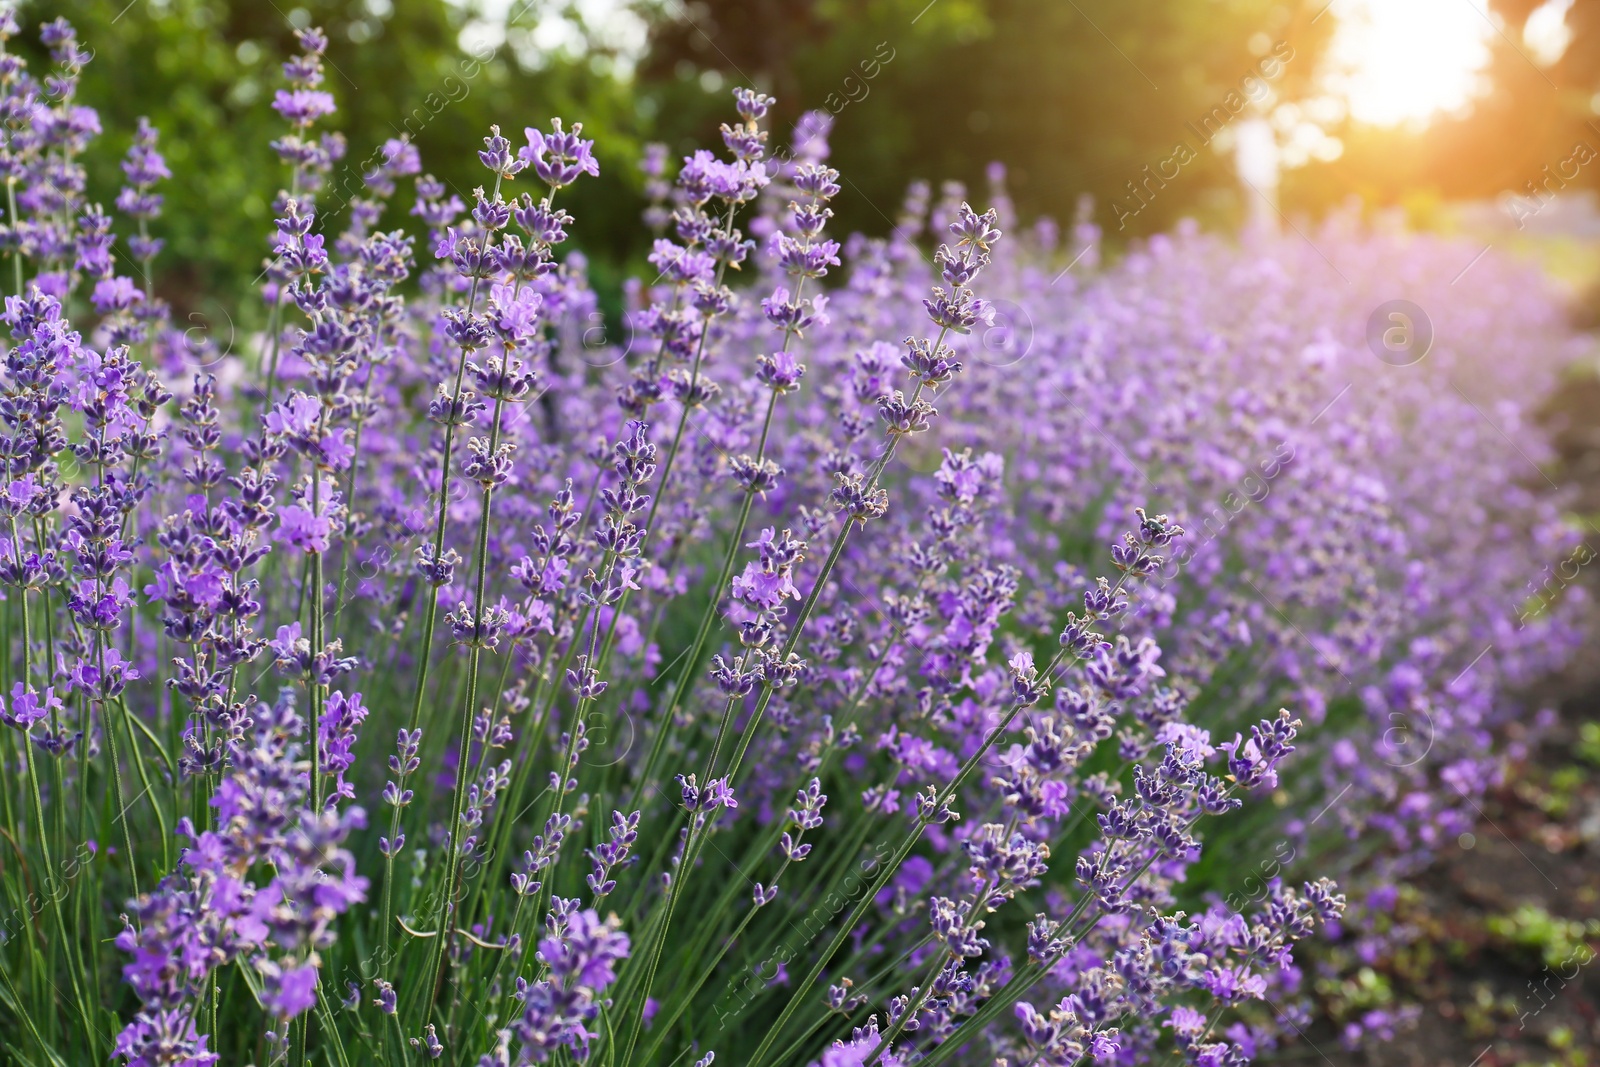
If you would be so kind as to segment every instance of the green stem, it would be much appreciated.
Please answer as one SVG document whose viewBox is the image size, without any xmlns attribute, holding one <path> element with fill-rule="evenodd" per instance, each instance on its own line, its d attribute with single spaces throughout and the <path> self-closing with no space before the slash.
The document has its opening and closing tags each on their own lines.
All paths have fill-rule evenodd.
<svg viewBox="0 0 1600 1067">
<path fill-rule="evenodd" d="M 869 1054 L 864 1067 L 874 1062 L 917 1015 L 933 994 L 935 978 L 950 960 L 958 958 L 948 947 L 942 947 L 934 953 L 919 983 L 914 988 L 916 997 L 882 1035 L 877 1044 Z M 1001 882 L 998 877 L 992 883 L 986 877 L 971 899 L 968 912 L 960 926 L 963 934 L 973 929 L 979 915 L 986 913 L 986 902 L 992 894 L 1010 885 Z M 1016 820 L 1014 816 L 1007 827 L 1006 838 L 1015 830 Z"/>
<path fill-rule="evenodd" d="M 281 334 L 282 330 L 282 311 L 285 295 L 285 287 L 280 284 L 275 291 L 275 298 L 269 314 L 269 323 L 271 351 L 267 379 L 267 387 L 262 414 L 263 423 L 267 413 L 271 411 L 275 397 L 279 364 Z M 291 168 L 290 188 L 288 192 L 290 200 L 297 200 L 301 178 L 299 164 Z"/>
<path fill-rule="evenodd" d="M 655 493 L 651 497 L 644 521 L 640 528 L 642 534 L 636 554 L 643 556 L 655 527 L 654 520 L 662 500 L 666 496 L 671 476 L 693 405 L 690 401 L 696 391 L 706 346 L 716 314 L 708 314 L 703 322 L 691 363 L 689 386 L 665 460 L 661 467 Z M 625 590 L 615 607 L 598 658 L 591 651 L 590 664 L 602 672 L 609 660 L 618 625 L 631 598 L 631 590 Z M 732 236 L 733 222 L 738 204 L 730 203 L 722 232 Z M 726 259 L 719 261 L 715 279 L 715 286 L 722 286 L 728 264 Z"/>
<path fill-rule="evenodd" d="M 78 1010 L 86 1027 L 86 1035 L 92 1057 L 98 1056 L 93 1014 L 87 1005 L 69 930 L 61 906 L 60 894 L 54 890 L 54 881 L 57 876 L 46 826 L 42 792 L 31 738 L 25 735 L 22 739 L 28 785 L 32 795 L 36 829 L 46 877 L 47 892 L 56 924 L 56 944 L 68 960 L 68 970 Z M 23 649 L 23 685 L 27 686 L 31 668 L 31 632 L 26 591 L 22 589 Z M 14 552 L 18 553 L 20 571 L 20 544 L 17 538 L 15 517 L 10 522 Z M 133 864 L 130 849 L 130 870 Z M 57 949 L 52 946 L 52 958 Z"/>
<path fill-rule="evenodd" d="M 321 740 L 321 724 L 328 688 L 326 683 L 313 677 L 310 681 L 310 714 L 308 726 L 310 757 L 310 780 L 313 811 L 320 814 L 323 806 L 323 782 Z M 327 642 L 325 636 L 323 556 L 322 551 L 312 551 L 309 560 L 311 647 L 313 656 L 320 655 Z M 314 515 L 321 514 L 321 466 L 313 461 L 311 476 L 311 510 Z M 323 406 L 319 428 L 319 440 L 325 432 L 327 408 Z"/>
<path fill-rule="evenodd" d="M 718 617 L 718 609 L 735 565 L 754 500 L 754 493 L 748 488 L 744 493 L 738 520 L 725 552 L 723 562 L 698 626 L 696 634 L 666 708 L 659 718 L 659 725 L 643 772 L 627 807 L 636 807 L 640 798 L 652 785 L 672 733 L 675 715 L 699 668 L 700 657 L 713 624 Z M 758 465 L 765 457 L 765 449 L 774 415 L 778 393 L 770 392 L 763 424 L 757 458 Z M 706 773 L 706 781 L 710 778 L 716 755 L 715 746 Z M 727 715 L 717 736 L 719 741 L 728 728 Z"/>
<path fill-rule="evenodd" d="M 447 894 L 442 906 L 442 916 L 427 987 L 430 991 L 423 1020 L 431 1016 L 445 976 L 445 965 L 454 932 L 461 865 L 461 822 L 468 774 L 473 715 L 476 706 L 482 646 L 476 634 L 469 648 L 465 692 L 461 713 L 457 768 L 452 798 L 452 815 L 447 830 L 448 853 L 445 881 Z M 488 481 L 482 485 L 481 511 L 475 553 L 476 573 L 474 598 L 470 609 L 475 613 L 474 630 L 480 629 L 486 610 L 488 543 L 494 483 Z M 498 446 L 504 397 L 496 397 L 489 439 L 489 455 L 494 456 Z"/>
<path fill-rule="evenodd" d="M 838 739 L 853 722 L 858 711 L 864 704 L 866 694 L 875 675 L 894 647 L 894 641 L 885 641 L 883 649 L 874 660 L 852 697 L 845 714 L 833 734 L 834 740 L 825 745 L 815 770 L 802 773 L 799 786 L 791 784 L 792 789 L 801 788 L 807 778 L 825 778 L 835 756 L 839 754 Z M 688 958 L 697 958 L 711 935 L 712 924 L 709 917 L 723 914 L 741 887 L 739 882 L 729 879 L 717 904 L 705 913 L 708 917 L 696 935 Z M 782 824 L 775 821 L 746 855 L 757 858 L 768 854 L 778 843 L 785 828 Z M 860 837 L 850 849 L 857 850 L 866 833 L 866 823 L 863 819 Z"/>
<path fill-rule="evenodd" d="M 14 295 L 21 297 L 23 293 L 23 271 L 22 254 L 20 248 L 11 251 L 14 279 Z M 18 222 L 18 212 L 15 191 L 16 177 L 7 177 L 8 225 L 15 227 Z"/>
<path fill-rule="evenodd" d="M 411 731 L 417 730 L 427 689 L 432 645 L 436 629 L 439 586 L 431 583 L 424 614 L 422 644 L 418 654 L 418 670 L 409 722 Z M 456 421 L 452 419 L 445 425 L 440 474 L 440 485 L 435 517 L 433 552 L 436 561 L 443 556 L 449 495 L 452 482 L 452 456 Z M 393 898 L 388 885 L 392 881 L 393 865 L 391 859 L 385 866 L 384 912 L 381 919 L 383 959 L 386 966 L 391 962 L 391 950 L 393 914 L 390 907 Z M 464 345 L 459 351 L 452 398 L 460 398 L 469 352 Z M 466 310 L 469 317 L 474 313 L 481 278 L 474 276 L 471 282 Z M 399 829 L 399 808 L 392 815 L 390 839 L 394 841 Z M 497 173 L 492 199 L 498 203 L 502 179 Z M 485 254 L 489 250 L 486 239 Z"/>
<path fill-rule="evenodd" d="M 657 491 L 652 497 L 642 528 L 643 534 L 639 551 L 643 553 L 654 526 L 654 518 L 666 491 L 687 423 L 691 404 L 683 403 L 674 435 L 665 460 L 661 468 Z M 703 323 L 691 364 L 689 391 L 690 396 L 697 390 L 699 373 L 706 344 L 715 316 L 710 314 Z M 737 203 L 729 205 L 727 217 L 724 223 L 723 232 L 731 235 Z M 723 260 L 719 263 L 715 281 L 716 286 L 722 285 L 728 262 Z"/>
<path fill-rule="evenodd" d="M 779 655 L 783 661 L 795 650 L 818 600 L 841 556 L 855 519 L 847 515 L 826 560 L 801 608 Z M 693 831 L 685 849 L 685 860 L 669 894 L 659 936 L 646 969 L 643 987 L 646 998 L 654 979 L 666 933 L 684 882 L 693 868 L 693 861 L 698 855 L 698 834 Z M 767 681 L 762 688 L 749 722 L 742 732 L 725 777 L 730 787 L 776 687 Z M 874 468 L 865 490 L 872 492 L 895 449 L 899 436 L 891 433 L 881 458 Z M 631 1026 L 622 1065 L 628 1067 L 642 1023 L 643 1000 L 640 1015 Z M 723 729 L 719 729 L 717 745 L 731 723 L 731 717 L 725 712 Z M 869 892 L 858 909 L 863 912 L 881 885 Z M 820 973 L 820 966 L 800 988 L 809 988 Z M 772 1042 L 776 1027 L 758 1051 L 758 1057 Z M 910 400 L 914 406 L 919 398 L 922 387 L 920 381 Z M 710 822 L 704 824 L 707 834 L 711 833 Z M 899 864 L 902 855 L 891 866 L 891 870 Z M 846 926 L 852 929 L 856 919 Z M 888 882 L 886 873 L 881 882 Z M 988 751 L 986 745 L 979 754 Z"/>
<path fill-rule="evenodd" d="M 351 465 L 346 487 L 344 504 L 347 512 L 347 522 L 353 522 L 356 484 L 361 455 L 361 440 L 365 422 L 364 418 L 355 424 L 353 435 Z M 355 539 L 347 533 L 342 539 L 340 564 L 338 572 L 333 623 L 334 632 L 338 631 L 343 610 L 345 606 L 345 591 L 351 550 Z M 361 410 L 365 410 L 376 367 L 369 370 L 367 379 L 363 386 Z"/>
<path fill-rule="evenodd" d="M 859 922 L 874 898 L 909 854 L 934 815 L 952 799 L 988 752 L 1009 729 L 1013 721 L 1029 704 L 1016 701 L 980 746 L 962 765 L 953 779 L 936 798 L 934 803 L 917 818 L 889 863 L 884 866 L 874 884 L 862 897 L 817 959 L 807 977 L 796 987 L 797 993 L 792 996 L 746 1066 L 758 1067 L 767 1051 L 797 1009 L 805 992 L 813 988 L 823 969 Z M 1065 654 L 1059 649 L 1039 674 L 1047 682 Z M 1115 601 L 1127 578 L 1125 572 L 1112 590 L 1111 600 Z M 1082 658 L 1075 657 L 1074 664 Z"/>
</svg>

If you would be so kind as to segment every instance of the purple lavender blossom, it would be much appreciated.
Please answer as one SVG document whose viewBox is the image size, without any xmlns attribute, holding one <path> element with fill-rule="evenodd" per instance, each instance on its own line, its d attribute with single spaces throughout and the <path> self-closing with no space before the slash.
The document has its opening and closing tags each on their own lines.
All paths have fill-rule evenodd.
<svg viewBox="0 0 1600 1067">
<path fill-rule="evenodd" d="M 1289 1040 L 1308 996 L 1296 949 L 1319 928 L 1375 946 L 1371 916 L 1498 783 L 1512 697 L 1578 648 L 1588 608 L 1582 589 L 1529 589 L 1545 563 L 1590 559 L 1522 457 L 1548 455 L 1528 415 L 1577 343 L 1523 269 L 1487 256 L 1462 278 L 1458 244 L 1331 227 L 1315 241 L 1211 238 L 1188 225 L 1107 259 L 1088 210 L 1065 247 L 1054 223 L 1020 226 L 997 166 L 982 211 L 958 184 L 913 186 L 888 238 L 834 233 L 828 115 L 802 115 L 787 149 L 768 148 L 774 100 L 740 88 L 715 150 L 645 149 L 649 268 L 622 286 L 627 344 L 612 340 L 565 198 L 599 158 L 577 123 L 483 138 L 485 187 L 455 196 L 402 137 L 383 143 L 354 170 L 362 195 L 336 210 L 322 192 L 346 146 L 319 128 L 338 106 L 320 31 L 302 31 L 273 99 L 285 176 L 268 231 L 265 332 L 196 376 L 189 340 L 155 296 L 168 166 L 148 122 L 136 128 L 112 214 L 85 196 L 99 118 L 73 97 L 89 51 L 62 20 L 42 28 L 49 71 L 0 55 L 1 162 L 18 198 L 0 241 L 11 276 L 0 417 L 0 576 L 8 635 L 5 831 L 31 872 L 68 884 L 0 946 L 28 1017 L 68 1021 L 19 1038 L 39 1061 L 205 1064 L 296 1049 L 507 1066 L 600 1056 L 628 1062 L 729 1062 L 781 1067 L 780 1053 L 832 1067 L 943 1061 L 975 1047 L 1009 1064 L 1244 1063 Z M 1376 389 L 1353 331 L 1397 277 L 1463 326 L 1460 343 Z M 1286 852 L 1254 892 L 1197 882 L 1215 832 L 1269 790 Z M 108 922 L 134 1009 L 113 1041 L 93 1026 Z M 1345 892 L 1318 876 L 1347 840 L 1369 851 Z M 379 230 L 406 179 L 417 236 Z M 1322 256 L 1354 268 L 1345 290 L 1315 284 Z M 1402 1023 L 1399 1009 L 1361 1018 L 1350 1038 Z"/>
</svg>

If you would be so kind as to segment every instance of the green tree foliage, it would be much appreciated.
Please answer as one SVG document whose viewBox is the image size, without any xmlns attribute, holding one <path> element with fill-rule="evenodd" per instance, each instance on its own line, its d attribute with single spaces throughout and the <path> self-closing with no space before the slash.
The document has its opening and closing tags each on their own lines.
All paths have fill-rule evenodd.
<svg viewBox="0 0 1600 1067">
<path fill-rule="evenodd" d="M 1293 99 L 1310 85 L 1335 19 L 1317 17 L 1323 5 L 1259 0 L 844 0 L 700 0 L 686 5 L 666 0 L 655 11 L 650 51 L 640 73 L 644 87 L 670 95 L 672 123 L 701 130 L 709 120 L 696 113 L 691 87 L 702 70 L 767 86 L 780 97 L 780 115 L 790 117 L 810 107 L 837 111 L 834 161 L 850 181 L 838 206 L 845 224 L 871 230 L 887 229 L 908 176 L 980 182 L 989 160 L 1008 163 L 1010 187 L 1024 212 L 1070 217 L 1080 193 L 1096 196 L 1102 221 L 1116 231 L 1116 200 L 1129 211 L 1127 233 L 1149 233 L 1202 206 L 1218 191 L 1232 198 L 1232 162 L 1203 141 L 1201 120 L 1260 75 L 1260 62 L 1276 47 L 1290 55 L 1269 83 L 1279 99 Z M 1196 153 L 1175 180 L 1144 187 L 1146 165 L 1156 169 L 1183 142 Z M 882 49 L 894 56 L 867 78 Z M 1130 189 L 1130 181 L 1146 191 L 1143 210 Z"/>
<path fill-rule="evenodd" d="M 582 123 L 602 148 L 602 176 L 578 192 L 571 208 L 587 221 L 573 243 L 589 256 L 598 289 L 614 303 L 623 273 L 645 253 L 635 164 L 643 142 L 661 139 L 678 151 L 703 143 L 730 114 L 727 87 L 752 83 L 780 97 L 775 142 L 782 145 L 801 110 L 835 111 L 834 158 L 847 183 L 838 205 L 844 228 L 887 231 L 910 178 L 955 179 L 979 186 L 988 161 L 1003 160 L 1022 212 L 1070 218 L 1079 195 L 1093 194 L 1108 231 L 1145 234 L 1234 194 L 1231 163 L 1198 135 L 1203 118 L 1238 95 L 1274 48 L 1293 53 L 1270 82 L 1279 99 L 1291 99 L 1308 85 L 1334 19 L 1316 19 L 1319 3 L 1278 0 L 699 0 L 623 0 L 603 18 L 569 0 L 523 0 L 489 9 L 511 25 L 476 33 L 489 13 L 445 0 L 50 0 L 28 5 L 29 20 L 66 15 L 97 53 L 85 73 L 83 95 L 99 104 L 107 131 L 91 161 L 91 196 L 109 205 L 121 180 L 117 161 L 140 114 L 157 124 L 174 174 L 158 233 L 168 240 L 157 287 L 181 312 L 236 300 L 252 286 L 268 248 L 272 199 L 285 174 L 269 144 L 284 128 L 269 104 L 296 26 L 321 25 L 330 35 L 328 86 L 340 103 L 331 125 L 347 136 L 348 152 L 322 204 L 330 213 L 357 188 L 362 166 L 387 138 L 406 135 L 420 148 L 425 166 L 466 200 L 482 175 L 474 154 L 492 122 L 512 136 L 557 114 Z M 636 17 L 650 27 L 641 56 L 615 45 L 617 20 Z M 1196 153 L 1174 180 L 1150 185 L 1144 167 L 1159 168 L 1182 142 Z M 570 30 L 554 48 L 546 31 L 556 22 Z"/>
<path fill-rule="evenodd" d="M 61 0 L 28 6 L 29 22 L 65 15 L 96 54 L 84 74 L 82 97 L 98 106 L 106 131 L 91 158 L 91 196 L 109 206 L 122 179 L 118 161 L 141 114 L 156 123 L 174 178 L 162 186 L 169 206 L 156 231 L 169 242 L 158 266 L 158 290 L 181 311 L 210 306 L 212 301 L 249 308 L 260 304 L 237 299 L 251 288 L 269 251 L 273 198 L 287 174 L 269 145 L 285 128 L 269 104 L 282 79 L 279 64 L 293 50 L 295 26 L 321 25 L 330 35 L 327 89 L 336 95 L 340 108 L 329 124 L 344 133 L 349 149 L 321 197 L 323 208 L 342 225 L 340 206 L 358 191 L 362 167 L 389 137 L 407 136 L 420 148 L 424 166 L 468 201 L 483 172 L 475 153 L 492 122 L 520 143 L 523 126 L 544 125 L 556 113 L 581 122 L 618 158 L 605 158 L 602 177 L 575 199 L 599 206 L 634 197 L 635 124 L 632 101 L 609 71 L 584 61 L 551 62 L 535 70 L 518 62 L 507 45 L 462 46 L 467 10 L 442 0 L 190 0 Z M 602 268 L 628 252 L 635 212 L 586 209 L 583 242 Z M 382 226 L 399 226 L 410 201 L 404 192 Z"/>
</svg>

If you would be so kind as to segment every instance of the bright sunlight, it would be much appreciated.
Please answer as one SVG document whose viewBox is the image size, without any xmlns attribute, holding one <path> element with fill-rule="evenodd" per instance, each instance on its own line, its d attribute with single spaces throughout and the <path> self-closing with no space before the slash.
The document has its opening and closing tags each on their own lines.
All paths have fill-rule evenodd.
<svg viewBox="0 0 1600 1067">
<path fill-rule="evenodd" d="M 1381 126 L 1425 120 L 1439 112 L 1455 111 L 1467 103 L 1480 85 L 1482 69 L 1489 59 L 1488 38 L 1496 32 L 1479 0 L 1337 0 L 1329 13 L 1340 20 L 1330 54 L 1330 86 L 1347 98 L 1353 118 Z"/>
</svg>

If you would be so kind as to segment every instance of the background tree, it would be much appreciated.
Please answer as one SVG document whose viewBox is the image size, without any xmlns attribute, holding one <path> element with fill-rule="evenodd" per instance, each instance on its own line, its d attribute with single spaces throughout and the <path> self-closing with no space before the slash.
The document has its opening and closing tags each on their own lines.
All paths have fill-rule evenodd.
<svg viewBox="0 0 1600 1067">
<path fill-rule="evenodd" d="M 523 126 L 546 125 L 552 114 L 576 115 L 610 152 L 636 153 L 635 109 L 621 82 L 601 62 L 560 54 L 538 68 L 522 62 L 506 44 L 463 47 L 462 34 L 473 12 L 443 0 L 302 0 L 296 5 L 220 0 L 68 0 L 30 5 L 29 19 L 65 15 L 97 52 L 84 72 L 81 96 L 94 100 L 106 131 L 90 157 L 90 197 L 110 205 L 123 178 L 118 164 L 139 115 L 150 116 L 174 175 L 162 188 L 174 207 L 159 223 L 168 247 L 159 264 L 158 290 L 181 312 L 226 306 L 259 307 L 259 301 L 245 300 L 268 252 L 272 199 L 286 177 L 269 143 L 285 129 L 269 105 L 282 60 L 294 51 L 294 28 L 317 24 L 329 34 L 327 83 L 342 102 L 330 125 L 346 136 L 348 152 L 331 177 L 329 199 L 343 202 L 336 191 L 359 182 L 361 166 L 389 138 L 406 135 L 419 147 L 425 167 L 467 200 L 482 174 L 475 153 L 491 123 L 500 123 L 520 144 Z M 583 237 L 601 272 L 624 258 L 632 238 L 625 211 L 592 211 Z M 574 208 L 631 195 L 632 168 L 615 158 L 605 160 L 601 178 L 575 194 Z M 34 64 L 48 63 L 36 40 L 18 39 Z M 410 208 L 409 192 L 403 190 L 390 210 L 396 216 Z"/>
<path fill-rule="evenodd" d="M 1193 132 L 1207 115 L 1237 95 L 1276 47 L 1293 55 L 1270 81 L 1273 104 L 1311 93 L 1334 20 L 1309 0 L 838 0 L 625 0 L 600 15 L 567 0 L 525 0 L 482 8 L 440 0 L 304 0 L 296 5 L 215 0 L 51 0 L 30 6 L 32 16 L 66 15 L 99 50 L 84 76 L 84 96 L 106 102 L 104 127 L 125 132 L 144 114 L 161 129 L 175 175 L 167 196 L 187 208 L 163 221 L 170 251 L 164 258 L 160 293 L 184 311 L 245 293 L 261 267 L 280 168 L 268 145 L 282 129 L 267 100 L 296 25 L 321 25 L 330 34 L 329 78 L 345 103 L 333 120 L 350 145 L 338 182 L 356 180 L 360 163 L 388 138 L 407 132 L 422 152 L 424 166 L 467 198 L 476 182 L 474 150 L 492 122 L 514 135 L 559 113 L 581 120 L 601 147 L 601 177 L 577 191 L 573 211 L 604 203 L 573 241 L 589 256 L 597 287 L 614 306 L 622 277 L 646 252 L 619 199 L 641 207 L 635 163 L 643 142 L 662 139 L 678 153 L 705 141 L 728 116 L 727 87 L 750 82 L 780 97 L 774 139 L 781 144 L 801 110 L 836 111 L 832 158 L 849 180 L 836 205 L 841 228 L 886 232 L 910 178 L 957 179 L 981 188 L 986 163 L 1001 160 L 1022 213 L 1070 218 L 1080 194 L 1096 197 L 1100 221 L 1118 238 L 1159 231 L 1187 213 L 1217 224 L 1236 220 L 1240 203 L 1225 140 L 1203 145 Z M 91 195 L 108 203 L 117 188 L 123 134 L 102 139 L 93 161 Z M 1195 158 L 1152 196 L 1144 171 L 1169 159 L 1180 141 L 1196 149 Z M 1117 234 L 1118 203 L 1136 205 L 1130 182 L 1149 200 Z"/>
<path fill-rule="evenodd" d="M 1130 201 L 1129 182 L 1171 155 L 1176 142 L 1196 139 L 1186 126 L 1222 104 L 1280 41 L 1293 50 L 1271 87 L 1280 101 L 1308 92 L 1336 20 L 1317 18 L 1322 4 L 1243 0 L 1151 0 L 1133 5 L 1117 0 L 804 0 L 756 4 L 735 0 L 645 0 L 652 33 L 640 76 L 642 90 L 669 94 L 675 106 L 661 109 L 665 123 L 702 133 L 704 99 L 683 90 L 707 71 L 764 85 L 779 95 L 781 116 L 840 102 L 833 138 L 835 162 L 854 180 L 836 204 L 845 225 L 868 230 L 886 229 L 908 175 L 979 183 L 989 160 L 1005 161 L 1012 191 L 1024 213 L 1070 218 L 1080 193 L 1095 195 L 1106 223 L 1112 198 Z M 1146 234 L 1198 210 L 1231 215 L 1238 209 L 1231 159 L 1207 146 L 1128 228 Z M 861 73 L 882 44 L 895 55 L 870 82 Z M 847 79 L 865 83 L 865 95 L 853 101 Z"/>
</svg>

